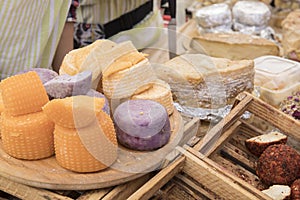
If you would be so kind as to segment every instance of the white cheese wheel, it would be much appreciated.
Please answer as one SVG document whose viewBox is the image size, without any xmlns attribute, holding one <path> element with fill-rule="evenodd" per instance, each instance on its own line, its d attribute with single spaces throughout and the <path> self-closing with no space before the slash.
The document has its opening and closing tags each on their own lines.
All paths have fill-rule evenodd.
<svg viewBox="0 0 300 200">
<path fill-rule="evenodd" d="M 208 6 L 203 7 L 197 10 L 195 16 L 196 19 L 198 24 L 201 28 L 205 30 L 212 29 L 220 29 L 229 30 L 231 29 L 232 21 L 231 11 L 228 5 L 224 3 L 219 3 L 221 4 L 215 4 Z"/>
<path fill-rule="evenodd" d="M 238 31 L 245 29 L 249 29 L 250 27 L 255 29 L 254 32 L 259 31 L 267 27 L 270 19 L 271 17 L 271 12 L 268 6 L 265 4 L 261 2 L 257 1 L 239 1 L 233 6 L 232 10 L 234 25 L 234 29 Z"/>
</svg>

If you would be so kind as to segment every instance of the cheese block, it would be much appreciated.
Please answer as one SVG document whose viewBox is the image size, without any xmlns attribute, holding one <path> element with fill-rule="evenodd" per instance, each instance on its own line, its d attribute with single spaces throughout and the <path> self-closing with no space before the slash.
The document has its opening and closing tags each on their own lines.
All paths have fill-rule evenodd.
<svg viewBox="0 0 300 200">
<path fill-rule="evenodd" d="M 262 192 L 266 194 L 274 200 L 281 200 L 288 199 L 289 195 L 290 197 L 291 192 L 291 188 L 287 185 L 273 185 L 268 188 L 269 189 L 262 190 Z"/>
<path fill-rule="evenodd" d="M 111 52 L 110 52 L 114 59 L 109 59 L 107 67 L 103 69 L 102 74 L 103 74 L 102 81 L 103 92 L 106 97 L 110 99 L 117 99 L 128 98 L 134 94 L 135 92 L 145 90 L 151 86 L 151 84 L 147 84 L 157 79 L 154 73 L 150 63 L 143 53 L 138 52 L 131 42 L 124 42 L 116 46 Z"/>
<path fill-rule="evenodd" d="M 53 135 L 54 127 L 54 123 L 46 117 L 45 113 L 41 111 L 23 115 L 17 116 L 13 116 L 9 115 L 5 110 L 1 115 L 1 128 L 2 146 L 4 151 L 11 156 L 20 159 L 33 160 L 45 158 L 54 155 Z"/>
<path fill-rule="evenodd" d="M 154 150 L 159 148 L 166 144 L 169 140 L 171 132 L 170 123 L 169 117 L 165 108 L 160 104 L 154 101 L 150 100 L 143 100 L 129 100 L 119 105 L 116 109 L 113 116 L 114 121 L 116 129 L 117 137 L 119 143 L 128 148 L 136 150 L 145 151 Z"/>
<path fill-rule="evenodd" d="M 158 77 L 169 84 L 177 102 L 183 106 L 199 108 L 218 108 L 228 104 L 231 104 L 239 93 L 243 91 L 247 91 L 251 92 L 253 90 L 254 74 L 254 64 L 253 60 L 244 60 L 234 61 L 224 58 L 217 58 L 208 56 L 201 54 L 186 54 L 174 58 L 161 65 L 156 65 L 154 68 Z"/>
<path fill-rule="evenodd" d="M 157 79 L 158 80 L 154 81 L 152 86 L 146 90 L 136 94 L 135 93 L 132 97 L 131 95 L 131 99 L 135 100 L 136 99 L 146 99 L 155 101 L 163 105 L 166 109 L 169 115 L 170 115 L 173 113 L 174 109 L 172 93 L 169 84 L 164 81 Z"/>
<path fill-rule="evenodd" d="M 95 119 L 97 114 L 103 110 L 104 104 L 105 99 L 101 98 L 96 98 L 84 95 L 80 95 L 78 96 L 74 96 L 61 99 L 54 99 L 49 102 L 43 107 L 43 111 L 47 116 L 50 119 L 57 125 L 69 128 L 81 128 L 87 126 L 92 123 Z"/>
<path fill-rule="evenodd" d="M 54 134 L 55 151 L 56 159 L 59 165 L 69 170 L 76 172 L 93 172 L 105 169 L 114 163 L 117 158 L 117 152 L 118 146 L 117 142 L 116 135 L 113 123 L 110 117 L 104 112 L 97 113 L 97 119 L 93 123 L 86 127 L 77 129 L 73 128 L 67 128 L 60 126 L 56 124 Z"/>
<path fill-rule="evenodd" d="M 218 31 L 229 31 L 231 30 L 232 22 L 232 16 L 231 11 L 228 5 L 224 3 L 220 3 L 218 4 L 214 4 L 209 6 L 205 6 L 198 9 L 195 14 L 195 17 L 199 26 L 201 31 L 207 32 Z"/>
<path fill-rule="evenodd" d="M 203 53 L 210 56 L 216 57 L 227 58 L 233 60 L 249 59 L 253 59 L 265 55 L 273 55 L 278 56 L 280 52 L 278 45 L 271 41 L 263 38 L 251 35 L 238 33 L 206 33 L 202 34 L 198 34 L 194 37 L 192 39 L 190 44 L 190 48 L 196 51 L 196 52 Z"/>
<path fill-rule="evenodd" d="M 87 46 L 77 49 L 75 49 L 69 52 L 64 58 L 61 66 L 60 67 L 59 74 L 65 74 L 74 75 L 84 71 L 88 70 L 92 72 L 92 86 L 95 90 L 97 86 L 101 76 L 101 72 L 102 68 L 101 66 L 102 60 L 98 58 L 105 52 L 108 51 L 113 48 L 116 44 L 113 42 L 109 40 L 104 39 L 100 39 Z"/>
<path fill-rule="evenodd" d="M 14 116 L 22 115 L 41 111 L 43 106 L 49 101 L 49 99 L 46 91 L 41 80 L 38 75 L 35 71 L 32 71 L 22 74 L 15 75 L 7 78 L 1 81 L 0 85 L 1 95 L 2 93 L 3 104 L 7 113 Z"/>
</svg>

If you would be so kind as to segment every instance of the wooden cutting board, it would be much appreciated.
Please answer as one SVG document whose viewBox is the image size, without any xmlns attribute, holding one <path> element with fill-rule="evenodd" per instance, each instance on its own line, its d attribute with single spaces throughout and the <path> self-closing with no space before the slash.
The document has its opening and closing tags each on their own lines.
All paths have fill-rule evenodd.
<svg viewBox="0 0 300 200">
<path fill-rule="evenodd" d="M 176 108 L 174 112 L 170 117 L 172 132 L 171 137 L 168 144 L 157 150 L 144 152 L 131 150 L 121 147 L 119 149 L 117 161 L 109 168 L 105 170 L 93 173 L 78 173 L 67 170 L 58 165 L 54 156 L 49 158 L 33 161 L 28 161 L 16 159 L 5 153 L 0 144 L 0 175 L 13 181 L 32 186 L 41 188 L 59 190 L 83 190 L 103 188 L 124 183 L 137 178 L 149 172 L 159 168 L 165 157 L 176 147 L 183 137 L 183 120 Z"/>
</svg>

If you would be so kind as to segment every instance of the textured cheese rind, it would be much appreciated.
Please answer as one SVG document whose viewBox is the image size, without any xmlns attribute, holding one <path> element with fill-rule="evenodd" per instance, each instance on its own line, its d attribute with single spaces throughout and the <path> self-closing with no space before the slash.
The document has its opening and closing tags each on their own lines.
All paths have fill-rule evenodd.
<svg viewBox="0 0 300 200">
<path fill-rule="evenodd" d="M 81 128 L 87 126 L 92 123 L 95 119 L 97 114 L 102 111 L 105 103 L 105 99 L 103 98 L 92 97 L 83 95 L 79 95 L 81 96 L 76 96 L 68 97 L 61 99 L 53 99 L 43 107 L 43 112 L 46 113 L 47 117 L 53 121 L 57 125 L 69 128 Z"/>
<path fill-rule="evenodd" d="M 106 97 L 110 99 L 117 99 L 128 98 L 134 94 L 140 87 L 143 87 L 143 91 L 144 90 L 151 86 L 149 83 L 157 79 L 151 66 L 147 58 L 144 59 L 144 60 L 135 65 L 131 67 L 113 74 L 107 77 L 103 77 L 102 83 L 103 88 L 103 92 Z"/>
<path fill-rule="evenodd" d="M 7 113 L 14 116 L 22 115 L 40 111 L 42 110 L 42 106 L 44 106 L 49 100 L 47 93 L 43 85 L 41 80 L 36 72 L 32 71 L 22 74 L 15 75 L 7 78 L 1 81 L 0 88 L 2 95 L 3 104 Z"/>
<path fill-rule="evenodd" d="M 169 115 L 173 114 L 174 108 L 172 94 L 170 86 L 165 82 L 161 80 L 156 80 L 151 87 L 141 93 L 135 94 L 130 98 L 133 99 L 147 99 L 155 101 L 163 105 L 166 109 Z"/>
<path fill-rule="evenodd" d="M 172 92 L 179 103 L 186 106 L 195 107 L 210 108 L 214 102 L 212 102 L 212 98 L 215 96 L 222 98 L 228 103 L 232 103 L 237 94 L 243 91 L 252 91 L 254 79 L 254 64 L 253 60 L 248 60 L 232 61 L 228 59 L 211 57 L 200 54 L 186 54 L 172 59 L 164 64 L 166 65 L 156 66 L 155 69 L 156 73 L 159 78 L 165 81 L 170 85 Z M 214 95 L 210 94 L 214 91 Z M 221 98 L 220 101 L 224 101 Z"/>
<path fill-rule="evenodd" d="M 69 128 L 62 127 L 58 125 L 55 125 L 54 138 L 56 159 L 59 165 L 69 170 L 77 172 L 93 172 L 97 171 L 102 170 L 110 166 L 117 158 L 117 150 L 118 146 L 117 142 L 116 135 L 113 123 L 110 117 L 106 113 L 102 112 L 97 115 L 96 123 L 90 126 L 81 129 Z M 107 139 L 107 141 L 103 140 Z M 103 138 L 100 137 L 107 137 Z"/>
<path fill-rule="evenodd" d="M 266 55 L 270 55 L 279 56 L 280 52 L 278 45 L 271 41 L 266 39 L 245 34 L 227 33 L 206 33 L 204 34 L 199 34 L 191 40 L 190 47 L 195 50 L 213 57 L 227 58 L 231 60 L 254 59 L 261 56 Z"/>
<path fill-rule="evenodd" d="M 13 157 L 20 159 L 33 160 L 45 158 L 53 155 L 54 153 L 53 135 L 54 127 L 54 123 L 46 117 L 46 115 L 42 111 L 23 115 L 14 117 L 10 115 L 4 111 L 1 115 L 1 131 L 2 143 L 4 151 Z"/>
</svg>

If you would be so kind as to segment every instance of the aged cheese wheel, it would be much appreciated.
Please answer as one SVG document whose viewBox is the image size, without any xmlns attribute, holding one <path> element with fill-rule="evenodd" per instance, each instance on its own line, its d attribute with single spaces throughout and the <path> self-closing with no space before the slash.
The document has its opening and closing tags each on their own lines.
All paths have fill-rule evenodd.
<svg viewBox="0 0 300 200">
<path fill-rule="evenodd" d="M 131 149 L 144 151 L 149 150 L 154 150 L 159 148 L 166 144 L 169 140 L 171 134 L 169 117 L 165 108 L 160 104 L 154 101 L 150 100 L 129 100 L 119 105 L 116 109 L 113 116 L 116 128 L 117 137 L 120 144 Z"/>
<path fill-rule="evenodd" d="M 173 113 L 174 109 L 173 100 L 171 90 L 169 84 L 164 81 L 157 79 L 159 80 L 154 81 L 151 87 L 137 94 L 135 94 L 130 98 L 133 99 L 147 99 L 155 101 L 161 104 L 166 108 L 169 115 L 170 115 Z"/>
<path fill-rule="evenodd" d="M 210 108 L 213 106 L 222 106 L 222 102 L 230 104 L 241 91 L 252 91 L 254 79 L 254 64 L 253 60 L 246 60 L 232 61 L 228 59 L 211 57 L 201 54 L 186 54 L 174 58 L 168 61 L 163 65 L 157 66 L 154 68 L 158 77 L 169 84 L 177 102 L 184 106 L 199 108 Z M 220 100 L 220 103 L 216 101 L 214 99 Z"/>
<path fill-rule="evenodd" d="M 2 143 L 4 151 L 13 157 L 21 159 L 32 160 L 40 159 L 48 157 L 54 154 L 53 135 L 54 127 L 54 123 L 46 117 L 45 113 L 41 111 L 33 113 L 17 116 L 15 117 L 10 115 L 4 111 L 1 115 L 1 129 Z"/>
<path fill-rule="evenodd" d="M 55 151 L 56 159 L 59 165 L 69 170 L 77 172 L 93 172 L 105 169 L 114 163 L 117 158 L 117 151 L 118 147 L 116 135 L 113 123 L 110 117 L 104 112 L 97 113 L 97 119 L 93 123 L 86 127 L 77 129 L 73 128 L 66 128 L 55 124 L 54 137 Z"/>
</svg>

